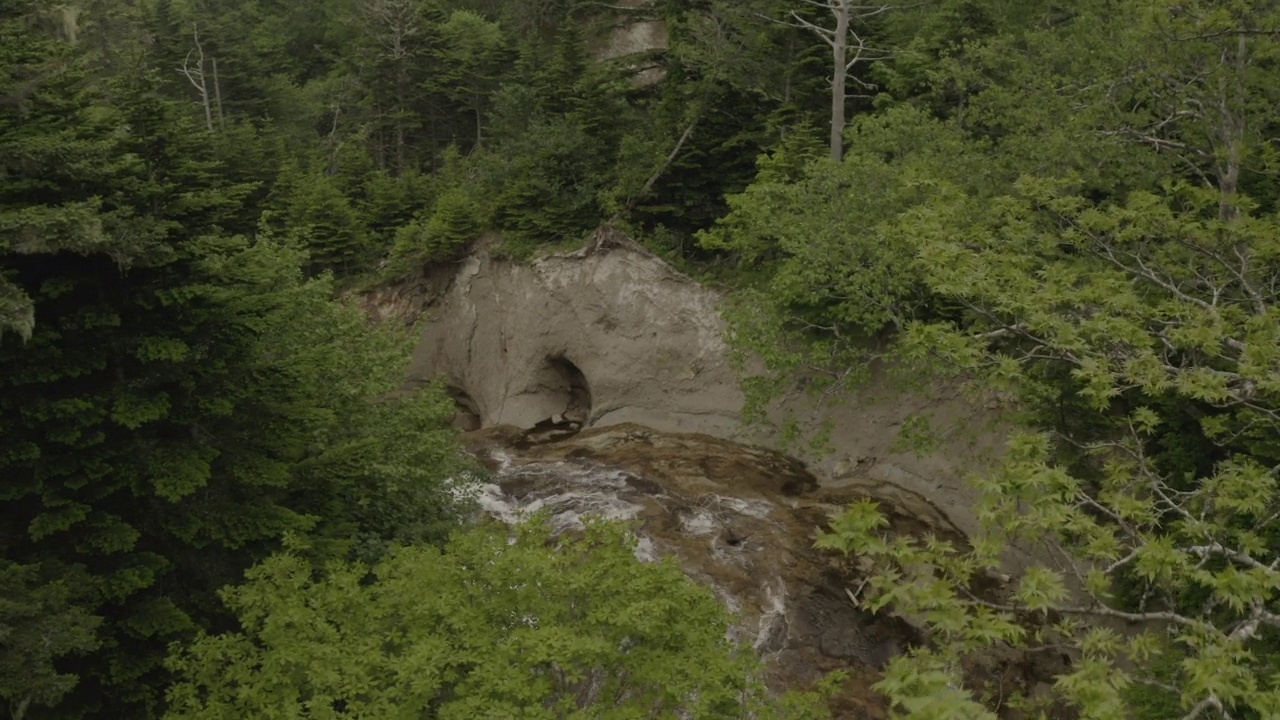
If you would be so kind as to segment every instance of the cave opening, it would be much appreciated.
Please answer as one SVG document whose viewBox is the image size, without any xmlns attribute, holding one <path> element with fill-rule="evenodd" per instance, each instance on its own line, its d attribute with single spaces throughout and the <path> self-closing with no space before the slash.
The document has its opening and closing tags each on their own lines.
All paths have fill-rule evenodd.
<svg viewBox="0 0 1280 720">
<path fill-rule="evenodd" d="M 584 374 L 577 365 L 562 355 L 555 355 L 547 358 L 542 371 L 539 384 L 551 393 L 553 400 L 553 408 L 557 411 L 548 419 L 557 424 L 567 424 L 581 428 L 590 420 L 592 409 L 592 397 L 589 384 Z"/>
<path fill-rule="evenodd" d="M 480 429 L 483 425 L 482 414 L 478 404 L 471 395 L 461 388 L 454 385 L 449 385 L 445 387 L 456 408 L 452 423 L 455 427 L 464 432 L 468 432 Z"/>
</svg>

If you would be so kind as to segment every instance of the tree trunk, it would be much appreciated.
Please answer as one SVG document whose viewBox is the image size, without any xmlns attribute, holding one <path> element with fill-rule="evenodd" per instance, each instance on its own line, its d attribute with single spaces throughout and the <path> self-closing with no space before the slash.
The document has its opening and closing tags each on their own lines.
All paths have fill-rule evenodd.
<svg viewBox="0 0 1280 720">
<path fill-rule="evenodd" d="M 397 111 L 395 125 L 395 166 L 393 174 L 399 176 L 404 172 L 406 163 L 406 139 L 402 119 L 403 113 Z"/>
<path fill-rule="evenodd" d="M 394 175 L 398 176 L 404 173 L 406 164 L 406 134 L 404 125 L 408 116 L 406 97 L 408 81 L 406 64 L 408 61 L 399 43 L 399 36 L 397 36 L 396 55 L 398 62 L 398 67 L 396 73 L 396 109 L 394 114 L 395 130 L 395 166 Z"/>
<path fill-rule="evenodd" d="M 197 54 L 197 67 L 194 71 L 190 66 L 192 51 L 189 51 L 179 71 L 185 76 L 198 92 L 204 110 L 206 121 L 206 126 L 209 132 L 214 131 L 212 116 L 211 99 L 204 70 L 205 66 L 205 60 L 202 46 L 199 39 L 198 26 L 193 23 L 193 38 Z"/>
<path fill-rule="evenodd" d="M 388 121 L 381 104 L 377 103 L 375 107 L 375 115 L 377 119 L 373 136 L 373 140 L 376 146 L 376 154 L 378 169 L 385 171 L 389 169 L 389 157 L 387 136 L 388 128 Z"/>
<path fill-rule="evenodd" d="M 339 123 L 341 111 L 341 103 L 335 103 L 333 110 L 333 119 L 331 125 L 331 130 L 326 142 L 329 148 L 329 157 L 326 172 L 326 177 L 333 177 L 338 172 L 338 159 L 340 143 L 338 137 Z"/>
<path fill-rule="evenodd" d="M 840 0 L 838 6 L 834 8 L 837 22 L 834 37 L 831 43 L 833 58 L 833 73 L 832 82 L 830 144 L 830 158 L 838 163 L 842 159 L 843 149 L 843 131 L 845 126 L 846 84 L 848 71 L 847 62 L 847 41 L 850 24 L 850 0 Z"/>
<path fill-rule="evenodd" d="M 1241 33 L 1237 39 L 1234 61 L 1234 87 L 1227 88 L 1225 80 L 1220 90 L 1219 105 L 1220 139 L 1219 158 L 1217 170 L 1220 197 L 1219 216 L 1222 221 L 1234 220 L 1238 216 L 1237 197 L 1245 136 L 1245 102 L 1244 75 L 1248 69 L 1246 36 Z"/>
<path fill-rule="evenodd" d="M 31 696 L 29 695 L 15 706 L 11 706 L 11 712 L 13 720 L 23 720 L 26 714 L 28 708 L 31 702 Z"/>
<path fill-rule="evenodd" d="M 216 57 L 210 57 L 213 75 L 214 89 L 214 95 L 219 129 L 225 130 L 225 121 L 224 117 Z"/>
<path fill-rule="evenodd" d="M 201 60 L 201 69 L 200 73 L 201 81 L 199 92 L 206 120 L 206 127 L 209 132 L 214 132 L 214 127 L 212 117 L 212 113 L 209 94 L 207 89 L 204 84 L 203 73 L 203 60 Z"/>
</svg>

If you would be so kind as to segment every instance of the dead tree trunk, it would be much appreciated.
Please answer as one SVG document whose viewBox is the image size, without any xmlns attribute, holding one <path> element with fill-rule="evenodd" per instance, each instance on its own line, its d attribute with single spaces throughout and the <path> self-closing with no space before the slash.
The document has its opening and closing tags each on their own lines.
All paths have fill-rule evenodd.
<svg viewBox="0 0 1280 720">
<path fill-rule="evenodd" d="M 392 66 L 392 80 L 386 97 L 380 99 L 379 104 L 389 108 L 389 114 L 382 116 L 380 124 L 391 124 L 387 130 L 388 140 L 392 144 L 387 159 L 396 175 L 403 172 L 407 167 L 411 127 L 407 127 L 413 116 L 413 108 L 410 95 L 414 92 L 414 83 L 410 73 L 412 65 L 423 50 L 424 22 L 417 5 L 411 0 L 362 0 L 359 7 L 369 35 L 378 45 L 381 59 Z"/>
<path fill-rule="evenodd" d="M 842 158 L 843 150 L 843 131 L 845 126 L 846 92 L 846 80 L 848 75 L 847 60 L 847 44 L 850 22 L 849 6 L 847 0 L 832 7 L 836 21 L 836 27 L 830 43 L 833 57 L 833 66 L 829 150 L 830 158 L 838 163 Z"/>
<path fill-rule="evenodd" d="M 204 55 L 198 32 L 198 28 L 193 22 L 193 38 L 196 47 L 194 51 L 189 51 L 179 71 L 188 79 L 198 92 L 205 116 L 207 130 L 212 133 L 214 129 L 210 94 L 204 70 Z M 195 68 L 191 68 L 191 57 L 193 52 L 197 53 L 197 63 Z"/>
<path fill-rule="evenodd" d="M 855 31 L 854 24 L 880 14 L 894 7 L 890 5 L 855 5 L 853 0 L 800 0 L 804 3 L 829 10 L 834 20 L 834 28 L 825 27 L 805 18 L 796 11 L 791 11 L 787 20 L 770 19 L 774 22 L 804 29 L 816 34 L 832 48 L 831 109 L 829 150 L 831 159 L 839 161 L 843 154 L 843 133 L 846 122 L 846 104 L 849 97 L 847 89 L 850 80 L 868 90 L 874 87 L 854 76 L 851 71 L 860 62 L 869 62 L 890 58 L 890 53 L 885 50 L 868 47 L 864 38 Z"/>
<path fill-rule="evenodd" d="M 218 122 L 218 126 L 220 130 L 225 130 L 225 117 L 223 111 L 222 99 L 220 87 L 220 83 L 217 64 L 216 57 L 210 57 L 211 67 L 213 73 L 214 93 L 215 105 Z"/>
</svg>

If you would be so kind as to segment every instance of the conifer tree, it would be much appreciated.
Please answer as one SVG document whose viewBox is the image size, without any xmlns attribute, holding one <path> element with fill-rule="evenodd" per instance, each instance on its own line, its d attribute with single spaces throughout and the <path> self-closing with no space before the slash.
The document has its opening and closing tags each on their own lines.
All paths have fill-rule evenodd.
<svg viewBox="0 0 1280 720">
<path fill-rule="evenodd" d="M 387 541 L 440 539 L 455 503 L 442 478 L 461 475 L 447 431 L 448 403 L 431 391 L 378 401 L 397 385 L 404 339 L 369 330 L 359 312 L 334 303 L 329 281 L 305 279 L 306 253 L 260 232 L 253 239 L 227 231 L 250 228 L 258 182 L 222 160 L 252 157 L 257 136 L 241 127 L 241 148 L 221 143 L 187 103 L 166 97 L 153 67 L 115 75 L 86 19 L 78 43 L 66 38 L 34 2 L 0 11 L 0 273 L 7 302 L 0 344 L 0 579 L 6 591 L 0 630 L 7 633 L 0 668 L 29 667 L 29 676 L 0 680 L 0 696 L 12 710 L 45 717 L 142 716 L 157 709 L 166 645 L 218 619 L 215 592 L 276 547 L 284 535 L 312 534 L 319 552 L 374 558 Z M 113 58 L 146 58 L 141 48 L 116 45 Z"/>
</svg>

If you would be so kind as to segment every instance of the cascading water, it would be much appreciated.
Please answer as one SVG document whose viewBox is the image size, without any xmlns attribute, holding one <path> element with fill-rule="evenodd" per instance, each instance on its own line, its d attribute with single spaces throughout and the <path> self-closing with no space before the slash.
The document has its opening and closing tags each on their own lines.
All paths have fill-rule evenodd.
<svg viewBox="0 0 1280 720">
<path fill-rule="evenodd" d="M 736 633 L 765 658 L 777 685 L 801 685 L 832 669 L 851 669 L 850 703 L 836 717 L 883 717 L 873 693 L 863 692 L 887 657 L 919 638 L 905 621 L 865 613 L 848 596 L 863 580 L 857 562 L 814 551 L 814 533 L 835 512 L 857 499 L 877 499 L 896 533 L 938 536 L 962 544 L 980 525 L 970 510 L 975 494 L 961 479 L 966 468 L 985 465 L 987 453 L 999 454 L 1007 431 L 973 403 L 960 384 L 930 382 L 926 390 L 893 389 L 889 367 L 872 370 L 875 379 L 840 403 L 817 402 L 801 377 L 773 410 L 799 420 L 798 430 L 811 437 L 833 430 L 821 488 L 801 463 L 784 456 L 702 435 L 664 433 L 626 422 L 645 423 L 668 431 L 709 433 L 724 439 L 741 435 L 744 401 L 718 309 L 724 296 L 679 273 L 625 237 L 599 242 L 580 251 L 516 263 L 489 252 L 496 235 L 481 240 L 475 252 L 455 264 L 442 264 L 403 285 L 368 295 L 371 316 L 410 322 L 429 315 L 415 351 L 410 386 L 444 378 L 459 407 L 456 425 L 494 472 L 480 502 L 494 516 L 510 521 L 534 509 L 546 510 L 564 530 L 593 513 L 635 523 L 641 558 L 675 557 L 693 578 L 710 585 L 740 619 Z M 899 451 L 900 431 L 911 418 L 927 418 L 931 426 L 966 428 L 919 457 Z M 999 687 L 1040 683 L 1044 673 L 1024 673 L 1017 659 L 994 658 Z"/>
<path fill-rule="evenodd" d="M 542 443 L 530 443 L 527 435 L 505 428 L 466 435 L 470 447 L 491 468 L 491 483 L 483 488 L 478 501 L 485 512 L 508 523 L 535 512 L 547 512 L 556 530 L 578 529 L 587 515 L 631 522 L 638 534 L 637 556 L 645 561 L 674 556 L 691 577 L 711 587 L 738 619 L 732 632 L 736 639 L 753 647 L 765 661 L 771 682 L 779 686 L 802 686 L 835 669 L 852 670 L 862 712 L 870 712 L 878 701 L 865 688 L 885 661 L 915 640 L 915 632 L 901 620 L 874 616 L 851 603 L 845 590 L 854 580 L 850 561 L 816 551 L 812 546 L 819 525 L 852 498 L 821 491 L 802 464 L 781 454 L 700 435 L 664 434 L 636 425 L 619 425 Z"/>
</svg>

